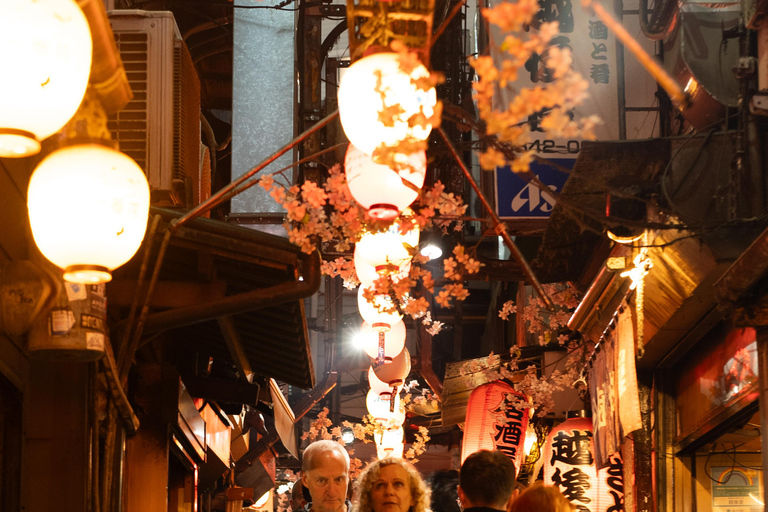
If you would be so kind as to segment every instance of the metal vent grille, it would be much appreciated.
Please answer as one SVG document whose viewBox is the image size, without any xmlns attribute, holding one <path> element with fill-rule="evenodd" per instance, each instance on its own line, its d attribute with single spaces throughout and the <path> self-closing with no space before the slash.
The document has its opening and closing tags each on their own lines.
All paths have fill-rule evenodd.
<svg viewBox="0 0 768 512">
<path fill-rule="evenodd" d="M 114 140 L 118 142 L 120 150 L 135 160 L 142 169 L 147 173 L 148 149 L 148 103 L 147 99 L 148 87 L 148 34 L 139 32 L 124 32 L 115 34 L 117 44 L 134 97 L 122 111 L 109 116 L 108 127 Z"/>
</svg>

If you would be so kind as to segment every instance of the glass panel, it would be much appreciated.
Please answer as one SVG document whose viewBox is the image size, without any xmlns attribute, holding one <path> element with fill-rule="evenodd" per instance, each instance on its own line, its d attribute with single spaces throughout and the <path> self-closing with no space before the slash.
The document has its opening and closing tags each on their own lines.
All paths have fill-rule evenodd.
<svg viewBox="0 0 768 512">
<path fill-rule="evenodd" d="M 755 330 L 751 328 L 730 330 L 720 327 L 712 330 L 698 346 L 696 351 L 684 364 L 677 383 L 677 393 L 678 435 L 684 436 L 689 434 L 705 423 L 720 408 L 726 407 L 744 396 L 747 389 L 757 378 L 757 351 Z"/>
</svg>

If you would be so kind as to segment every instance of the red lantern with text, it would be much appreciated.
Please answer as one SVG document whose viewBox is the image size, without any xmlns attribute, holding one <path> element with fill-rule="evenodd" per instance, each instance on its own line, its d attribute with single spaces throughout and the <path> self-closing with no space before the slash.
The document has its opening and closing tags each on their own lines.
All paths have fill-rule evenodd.
<svg viewBox="0 0 768 512">
<path fill-rule="evenodd" d="M 461 458 L 462 462 L 472 453 L 483 449 L 498 450 L 509 456 L 518 470 L 525 458 L 524 447 L 525 435 L 531 410 L 525 395 L 514 390 L 512 386 L 504 382 L 497 381 L 479 386 L 472 391 L 469 398 L 465 423 Z"/>
<path fill-rule="evenodd" d="M 548 436 L 543 452 L 544 484 L 557 486 L 563 494 L 579 512 L 622 512 L 624 501 L 621 458 L 618 453 L 610 458 L 612 464 L 598 472 L 595 465 L 592 420 L 583 416 L 584 411 L 571 411 L 567 420 L 553 429 Z"/>
</svg>

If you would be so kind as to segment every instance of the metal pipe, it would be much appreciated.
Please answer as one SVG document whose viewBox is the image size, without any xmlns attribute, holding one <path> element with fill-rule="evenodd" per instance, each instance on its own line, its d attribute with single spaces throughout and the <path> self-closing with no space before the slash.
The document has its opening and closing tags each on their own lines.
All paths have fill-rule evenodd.
<svg viewBox="0 0 768 512">
<path fill-rule="evenodd" d="M 584 8 L 591 8 L 592 10 L 636 58 L 639 62 L 665 90 L 672 100 L 681 110 L 687 107 L 690 101 L 690 97 L 681 87 L 640 45 L 626 30 L 621 23 L 617 21 L 605 10 L 601 4 L 592 0 L 583 0 L 582 4 Z"/>
<path fill-rule="evenodd" d="M 506 225 L 501 222 L 499 218 L 482 193 L 467 167 L 454 147 L 441 126 L 438 130 L 445 143 L 470 184 L 479 198 L 492 221 L 495 229 L 506 245 L 515 259 L 522 268 L 528 280 L 531 284 L 541 300 L 544 302 L 547 309 L 553 310 L 553 304 L 550 298 L 541 285 L 530 266 L 523 255 L 514 243 L 506 230 Z"/>
<path fill-rule="evenodd" d="M 210 210 L 219 204 L 227 194 L 249 178 L 254 175 L 315 132 L 334 120 L 339 115 L 338 110 L 336 110 L 295 138 L 263 161 L 259 164 L 225 186 L 206 200 L 188 212 L 182 217 L 171 222 L 171 230 L 174 231 L 191 220 Z"/>
<path fill-rule="evenodd" d="M 294 281 L 231 296 L 215 301 L 151 314 L 146 317 L 143 327 L 143 332 L 152 333 L 215 319 L 224 315 L 233 315 L 302 299 L 313 295 L 319 287 L 321 277 L 319 253 L 315 252 L 311 255 L 300 253 L 299 258 L 302 262 L 302 273 L 303 281 Z"/>
</svg>

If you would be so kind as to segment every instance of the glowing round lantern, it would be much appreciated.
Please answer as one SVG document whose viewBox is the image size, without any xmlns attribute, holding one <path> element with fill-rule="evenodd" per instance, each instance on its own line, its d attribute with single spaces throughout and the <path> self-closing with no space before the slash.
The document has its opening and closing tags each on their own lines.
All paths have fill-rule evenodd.
<svg viewBox="0 0 768 512">
<path fill-rule="evenodd" d="M 462 462 L 472 453 L 483 449 L 500 451 L 509 456 L 519 471 L 525 456 L 524 443 L 531 409 L 526 396 L 514 390 L 513 386 L 501 381 L 496 381 L 476 387 L 469 396 L 463 438 L 461 458 Z"/>
<path fill-rule="evenodd" d="M 418 151 L 410 154 L 407 158 L 403 155 L 402 159 L 406 160 L 398 170 L 375 162 L 370 155 L 359 150 L 354 145 L 350 144 L 345 157 L 345 170 L 346 178 L 351 194 L 360 205 L 367 209 L 372 217 L 380 219 L 391 219 L 395 217 L 418 197 L 418 191 L 423 186 L 425 178 L 427 161 L 425 151 Z"/>
<path fill-rule="evenodd" d="M 398 355 L 393 358 L 386 364 L 372 365 L 369 371 L 369 375 L 371 371 L 379 381 L 388 384 L 390 387 L 394 385 L 403 385 L 405 378 L 409 375 L 411 368 L 411 358 L 408 349 L 403 349 Z"/>
<path fill-rule="evenodd" d="M 40 141 L 60 130 L 75 113 L 84 96 L 89 79 L 92 55 L 92 41 L 88 22 L 75 0 L 10 0 L 3 3 L 0 19 L 0 47 L 3 53 L 3 78 L 0 82 L 0 157 L 23 157 L 40 151 Z"/>
<path fill-rule="evenodd" d="M 406 348 L 402 352 L 389 363 L 373 365 L 368 369 L 368 381 L 371 389 L 380 393 L 399 393 L 404 384 L 404 381 L 410 372 L 410 355 Z"/>
<path fill-rule="evenodd" d="M 350 66 L 341 79 L 338 92 L 338 99 L 340 119 L 344 131 L 351 143 L 362 152 L 370 155 L 382 144 L 393 148 L 405 139 L 426 140 L 432 129 L 431 125 L 424 126 L 415 125 L 411 127 L 408 121 L 412 116 L 421 112 L 427 117 L 432 117 L 436 103 L 436 93 L 434 87 L 426 91 L 417 88 L 413 81 L 428 76 L 430 72 L 422 65 L 417 65 L 409 74 L 400 69 L 398 53 L 384 52 L 370 55 L 358 60 Z M 380 113 L 397 106 L 399 113 L 387 127 L 380 119 Z"/>
<path fill-rule="evenodd" d="M 408 274 L 412 257 L 411 250 L 416 248 L 419 243 L 420 230 L 416 227 L 404 233 L 400 233 L 400 224 L 392 223 L 386 231 L 364 234 L 360 240 L 355 245 L 354 260 L 358 278 L 364 286 L 370 286 L 374 280 L 383 275 L 390 274 L 395 282 Z"/>
<path fill-rule="evenodd" d="M 598 478 L 594 458 L 593 431 L 592 420 L 584 417 L 576 417 L 572 411 L 569 419 L 552 429 L 547 438 L 543 453 L 544 484 L 557 486 L 566 498 L 582 510 L 587 510 L 591 512 L 598 512 Z"/>
<path fill-rule="evenodd" d="M 146 230 L 150 196 L 148 183 L 142 169 L 128 156 L 105 146 L 94 144 L 86 144 L 66 147 L 56 151 L 44 159 L 35 170 L 30 180 L 27 201 L 31 229 L 36 244 L 45 257 L 64 270 L 64 280 L 90 284 L 109 281 L 111 271 L 127 262 L 135 253 L 141 244 Z"/>
<path fill-rule="evenodd" d="M 373 296 L 373 302 L 368 302 L 363 295 L 365 286 L 361 285 L 358 292 L 358 305 L 359 311 L 364 321 L 368 323 L 374 330 L 386 332 L 391 329 L 396 323 L 401 321 L 402 315 L 397 310 L 390 296 L 382 294 Z"/>
<path fill-rule="evenodd" d="M 374 440 L 377 450 L 377 458 L 381 459 L 393 457 L 402 458 L 404 449 L 404 431 L 402 427 L 391 429 L 385 429 L 374 433 Z"/>
<path fill-rule="evenodd" d="M 400 396 L 396 393 L 393 395 L 389 393 L 379 393 L 374 390 L 369 390 L 366 399 L 366 406 L 369 413 L 375 420 L 383 425 L 388 426 L 396 425 L 399 426 L 403 424 L 405 419 L 405 411 L 400 402 Z"/>
<path fill-rule="evenodd" d="M 402 352 L 405 345 L 406 335 L 405 323 L 401 320 L 391 325 L 390 331 L 382 332 L 378 329 L 374 329 L 369 323 L 363 322 L 359 335 L 362 342 L 362 346 L 367 355 L 377 360 L 381 363 L 391 362 L 396 356 Z"/>
</svg>

